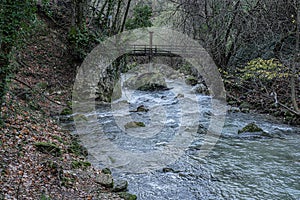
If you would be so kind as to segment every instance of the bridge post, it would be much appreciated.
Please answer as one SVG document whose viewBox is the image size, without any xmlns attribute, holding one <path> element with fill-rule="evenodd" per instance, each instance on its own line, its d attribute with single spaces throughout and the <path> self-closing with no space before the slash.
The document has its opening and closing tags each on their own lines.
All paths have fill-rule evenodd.
<svg viewBox="0 0 300 200">
<path fill-rule="evenodd" d="M 150 31 L 149 34 L 149 38 L 150 36 L 149 41 L 150 50 L 149 59 L 150 64 L 152 62 L 153 54 L 153 33 L 155 32 Z"/>
</svg>

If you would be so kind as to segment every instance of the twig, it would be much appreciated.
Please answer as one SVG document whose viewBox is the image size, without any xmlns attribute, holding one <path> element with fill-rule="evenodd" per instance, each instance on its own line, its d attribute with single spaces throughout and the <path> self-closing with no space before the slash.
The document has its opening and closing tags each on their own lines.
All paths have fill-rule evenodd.
<svg viewBox="0 0 300 200">
<path fill-rule="evenodd" d="M 284 108 L 289 111 L 298 116 L 300 116 L 300 113 L 299 113 L 294 110 L 293 110 L 287 106 L 279 102 L 277 97 L 277 93 L 276 92 L 272 92 L 271 95 L 272 96 L 274 97 L 275 103 L 275 104 L 280 106 Z"/>
</svg>

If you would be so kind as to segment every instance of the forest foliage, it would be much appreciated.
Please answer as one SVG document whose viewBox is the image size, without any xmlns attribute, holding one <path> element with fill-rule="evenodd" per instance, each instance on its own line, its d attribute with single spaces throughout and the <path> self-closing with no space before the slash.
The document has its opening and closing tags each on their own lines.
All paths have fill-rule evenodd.
<svg viewBox="0 0 300 200">
<path fill-rule="evenodd" d="M 253 0 L 249 1 L 241 0 L 232 1 L 214 0 L 205 0 L 201 1 L 185 0 L 151 1 L 117 0 L 80 0 L 58 1 L 50 0 L 36 1 L 30 0 L 20 1 L 4 0 L 0 15 L 1 23 L 1 54 L 1 80 L 0 95 L 4 96 L 6 82 L 13 73 L 9 66 L 9 56 L 13 46 L 17 46 L 28 32 L 28 28 L 35 17 L 37 6 L 41 7 L 41 11 L 57 26 L 66 28 L 70 51 L 80 63 L 85 57 L 98 43 L 106 38 L 127 30 L 156 25 L 166 26 L 181 31 L 196 40 L 208 51 L 223 74 L 224 81 L 229 95 L 235 94 L 237 101 L 243 101 L 238 96 L 249 96 L 245 99 L 261 99 L 261 95 L 248 92 L 259 85 L 263 90 L 264 101 L 271 107 L 274 102 L 271 92 L 278 94 L 278 100 L 294 113 L 299 114 L 299 45 L 300 3 L 296 0 L 281 0 L 277 1 L 267 0 Z M 236 89 L 239 84 L 244 89 Z"/>
</svg>

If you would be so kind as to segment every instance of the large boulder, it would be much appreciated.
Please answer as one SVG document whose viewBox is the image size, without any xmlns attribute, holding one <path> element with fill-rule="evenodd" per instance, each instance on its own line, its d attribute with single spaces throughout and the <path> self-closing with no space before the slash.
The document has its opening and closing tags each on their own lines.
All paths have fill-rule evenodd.
<svg viewBox="0 0 300 200">
<path fill-rule="evenodd" d="M 192 89 L 192 93 L 197 94 L 203 94 L 208 95 L 209 93 L 208 88 L 202 83 L 198 84 L 196 84 Z"/>
<path fill-rule="evenodd" d="M 129 88 L 130 89 L 135 89 L 145 91 L 149 91 L 164 90 L 168 89 L 164 78 L 161 74 L 152 72 L 148 73 L 145 73 L 140 75 L 134 76 L 125 81 L 124 86 Z"/>
</svg>

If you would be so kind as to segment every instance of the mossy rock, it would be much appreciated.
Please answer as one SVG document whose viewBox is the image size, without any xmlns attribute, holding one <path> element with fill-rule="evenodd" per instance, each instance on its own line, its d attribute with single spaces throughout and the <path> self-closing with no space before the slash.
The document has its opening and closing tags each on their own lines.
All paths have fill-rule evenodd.
<svg viewBox="0 0 300 200">
<path fill-rule="evenodd" d="M 111 170 L 109 168 L 105 168 L 101 170 L 103 172 L 101 173 L 108 174 L 112 174 Z"/>
<path fill-rule="evenodd" d="M 62 155 L 61 149 L 56 145 L 52 143 L 42 142 L 37 142 L 39 143 L 35 143 L 34 145 L 37 149 L 39 151 L 43 153 L 51 154 L 52 155 L 58 157 Z"/>
<path fill-rule="evenodd" d="M 91 167 L 91 163 L 90 162 L 82 161 L 72 161 L 72 163 L 71 164 L 73 169 L 79 169 L 77 168 L 84 169 L 85 169 L 89 167 L 90 165 Z"/>
<path fill-rule="evenodd" d="M 124 128 L 125 126 L 125 130 L 126 129 L 134 128 L 145 127 L 145 124 L 142 122 L 138 122 L 132 121 L 134 122 L 130 122 L 126 124 L 125 124 Z"/>
<path fill-rule="evenodd" d="M 64 108 L 60 114 L 61 115 L 71 115 L 73 113 L 71 109 L 69 108 Z"/>
<path fill-rule="evenodd" d="M 188 76 L 190 77 L 187 77 L 185 81 L 186 83 L 186 84 L 194 86 L 197 85 L 198 81 L 198 79 L 192 76 Z"/>
<path fill-rule="evenodd" d="M 235 101 L 231 100 L 233 101 L 228 101 L 228 104 L 231 105 L 236 105 L 237 103 L 237 101 Z"/>
<path fill-rule="evenodd" d="M 245 102 L 241 103 L 243 104 L 240 104 L 239 108 L 240 106 L 240 109 L 250 109 L 252 107 L 249 103 Z"/>
<path fill-rule="evenodd" d="M 119 197 L 123 198 L 125 200 L 136 200 L 137 198 L 137 196 L 126 192 L 120 192 L 118 193 Z"/>
<path fill-rule="evenodd" d="M 65 144 L 66 144 L 62 138 L 56 135 L 54 135 L 53 138 L 54 139 L 58 140 L 60 143 Z"/>
<path fill-rule="evenodd" d="M 75 114 L 77 115 L 73 116 L 74 121 L 78 121 L 76 122 L 81 121 L 88 121 L 88 119 L 85 115 L 81 114 Z"/>
<path fill-rule="evenodd" d="M 84 157 L 88 156 L 88 152 L 87 149 L 80 144 L 79 143 L 77 140 L 74 140 L 68 148 L 68 152 L 71 153 L 72 153 L 79 156 L 84 156 Z"/>
<path fill-rule="evenodd" d="M 240 130 L 238 130 L 238 134 L 249 132 L 251 133 L 256 132 L 262 132 L 264 133 L 263 129 L 262 129 L 259 127 L 253 122 L 254 123 L 251 123 L 245 126 L 245 127 Z"/>
<path fill-rule="evenodd" d="M 67 101 L 67 103 L 66 103 L 68 107 L 70 107 L 71 108 L 73 104 L 72 101 Z"/>
<path fill-rule="evenodd" d="M 126 180 L 116 180 L 115 182 L 114 180 L 114 185 L 112 191 L 115 192 L 122 192 L 127 191 L 128 183 Z"/>
<path fill-rule="evenodd" d="M 100 173 L 102 174 L 98 174 L 96 177 L 96 182 L 107 188 L 113 188 L 114 184 L 113 178 L 111 174 L 106 174 Z"/>
</svg>

